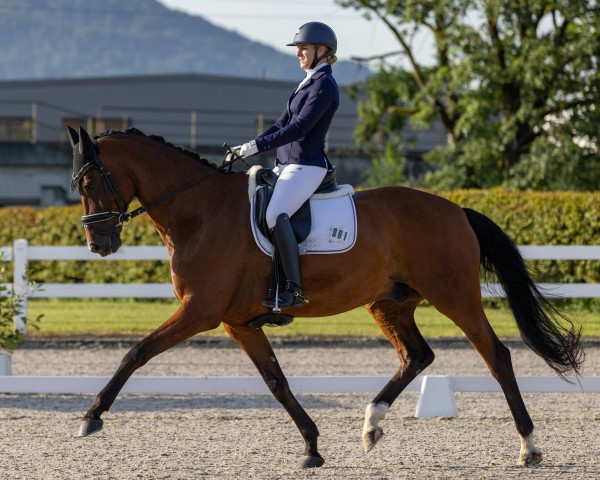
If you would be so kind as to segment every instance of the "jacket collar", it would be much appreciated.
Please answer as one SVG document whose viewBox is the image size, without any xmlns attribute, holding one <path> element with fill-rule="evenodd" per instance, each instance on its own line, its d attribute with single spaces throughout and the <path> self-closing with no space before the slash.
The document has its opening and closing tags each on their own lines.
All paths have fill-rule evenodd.
<svg viewBox="0 0 600 480">
<path fill-rule="evenodd" d="M 325 63 L 325 66 L 321 67 L 313 73 L 305 83 L 301 87 L 297 89 L 292 96 L 299 92 L 301 90 L 312 84 L 314 81 L 324 75 L 332 73 L 331 65 Z"/>
</svg>

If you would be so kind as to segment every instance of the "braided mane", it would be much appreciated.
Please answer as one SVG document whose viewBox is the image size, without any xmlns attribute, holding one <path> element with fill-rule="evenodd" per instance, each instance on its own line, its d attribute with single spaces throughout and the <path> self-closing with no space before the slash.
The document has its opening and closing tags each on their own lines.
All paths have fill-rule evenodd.
<svg viewBox="0 0 600 480">
<path fill-rule="evenodd" d="M 108 130 L 99 134 L 94 138 L 100 138 L 112 136 L 112 135 L 125 134 L 140 136 L 167 146 L 176 150 L 190 157 L 204 165 L 215 169 L 218 168 L 215 164 L 202 157 L 196 152 L 177 146 L 165 140 L 163 136 L 157 135 L 147 135 L 140 130 L 134 127 L 131 127 L 124 131 L 114 130 Z"/>
</svg>

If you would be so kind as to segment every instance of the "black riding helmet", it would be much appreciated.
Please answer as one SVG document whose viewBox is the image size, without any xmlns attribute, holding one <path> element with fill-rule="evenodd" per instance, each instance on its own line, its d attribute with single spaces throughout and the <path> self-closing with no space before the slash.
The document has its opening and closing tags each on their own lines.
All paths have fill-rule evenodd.
<svg viewBox="0 0 600 480">
<path fill-rule="evenodd" d="M 325 24 L 320 22 L 309 22 L 302 25 L 298 30 L 294 37 L 293 41 L 286 46 L 296 46 L 300 44 L 312 44 L 315 48 L 315 53 L 313 61 L 310 67 L 311 69 L 315 67 L 318 62 L 327 57 L 334 56 L 337 50 L 337 39 L 333 30 Z M 329 50 L 325 54 L 320 57 L 317 56 L 318 49 L 318 45 L 323 45 L 327 46 Z"/>
</svg>

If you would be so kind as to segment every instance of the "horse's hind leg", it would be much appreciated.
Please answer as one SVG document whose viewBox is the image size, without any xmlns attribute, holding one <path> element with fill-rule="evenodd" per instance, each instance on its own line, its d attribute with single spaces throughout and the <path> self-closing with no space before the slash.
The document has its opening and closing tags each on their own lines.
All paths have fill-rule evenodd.
<svg viewBox="0 0 600 480">
<path fill-rule="evenodd" d="M 484 359 L 492 375 L 500 384 L 514 419 L 521 443 L 520 453 L 518 463 L 523 466 L 537 465 L 543 457 L 541 451 L 535 446 L 533 436 L 533 423 L 527 411 L 518 386 L 513 368 L 509 349 L 499 340 L 488 321 L 479 299 L 471 310 L 462 306 L 455 309 L 449 309 L 437 308 L 453 320 L 456 325 L 464 332 L 472 345 Z M 468 301 L 463 304 L 468 306 Z"/>
<path fill-rule="evenodd" d="M 79 436 L 88 436 L 101 430 L 103 422 L 100 416 L 110 408 L 119 393 L 127 381 L 136 370 L 147 363 L 150 359 L 178 344 L 197 333 L 215 328 L 220 324 L 220 320 L 210 321 L 199 321 L 196 308 L 188 302 L 184 301 L 177 311 L 163 324 L 152 333 L 135 345 L 125 356 L 116 372 L 104 388 L 97 396 L 92 406 L 84 416 L 82 425 L 79 432 Z"/>
<path fill-rule="evenodd" d="M 400 362 L 400 366 L 396 373 L 381 391 L 366 408 L 365 421 L 363 431 L 363 444 L 366 452 L 370 451 L 384 433 L 378 422 L 383 419 L 389 408 L 399 395 L 417 375 L 433 362 L 434 354 L 422 336 L 414 321 L 414 311 L 422 298 L 410 297 L 406 302 L 400 304 L 392 300 L 380 300 L 366 307 L 380 328 L 393 345 L 398 355 Z"/>
<path fill-rule="evenodd" d="M 305 457 L 300 465 L 303 469 L 323 466 L 324 461 L 317 449 L 317 440 L 319 433 L 316 425 L 308 415 L 291 392 L 286 378 L 277 360 L 267 337 L 261 329 L 253 329 L 246 326 L 232 326 L 224 324 L 228 333 L 247 354 L 257 368 L 273 395 L 284 407 L 290 415 L 300 431 L 305 442 Z"/>
</svg>

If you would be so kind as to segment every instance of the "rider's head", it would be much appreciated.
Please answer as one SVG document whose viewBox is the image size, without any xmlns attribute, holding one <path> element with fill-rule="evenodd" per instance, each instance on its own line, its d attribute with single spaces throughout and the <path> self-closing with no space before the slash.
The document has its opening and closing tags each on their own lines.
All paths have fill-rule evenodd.
<svg viewBox="0 0 600 480">
<path fill-rule="evenodd" d="M 309 22 L 301 26 L 296 33 L 292 42 L 286 45 L 299 47 L 297 55 L 300 59 L 302 69 L 312 69 L 325 60 L 332 65 L 338 59 L 335 55 L 337 48 L 337 39 L 333 30 L 328 26 L 323 23 L 317 22 Z"/>
</svg>

